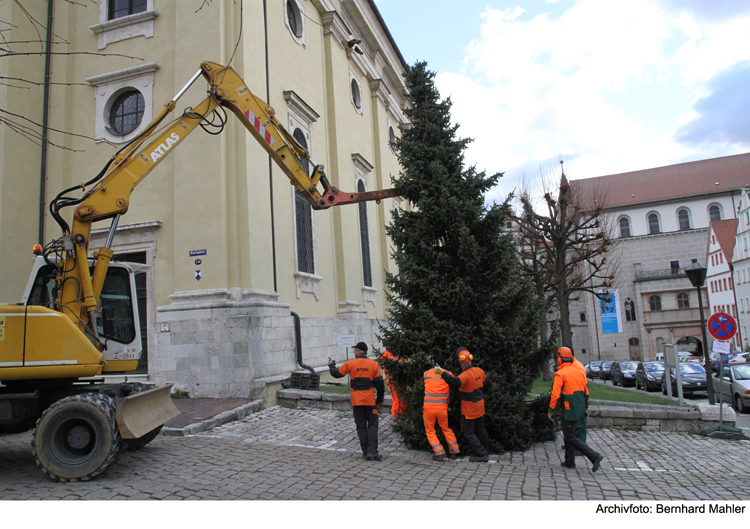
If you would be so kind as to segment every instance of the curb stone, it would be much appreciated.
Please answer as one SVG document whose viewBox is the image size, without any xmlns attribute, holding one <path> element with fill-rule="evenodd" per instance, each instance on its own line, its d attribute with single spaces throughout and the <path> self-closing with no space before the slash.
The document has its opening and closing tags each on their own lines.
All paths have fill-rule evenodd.
<svg viewBox="0 0 750 529">
<path fill-rule="evenodd" d="M 256 413 L 263 408 L 264 402 L 261 398 L 251 402 L 221 413 L 211 418 L 191 424 L 181 428 L 164 427 L 159 435 L 172 436 L 184 436 L 193 435 L 210 429 L 218 425 L 229 423 L 243 418 L 252 413 Z"/>
</svg>

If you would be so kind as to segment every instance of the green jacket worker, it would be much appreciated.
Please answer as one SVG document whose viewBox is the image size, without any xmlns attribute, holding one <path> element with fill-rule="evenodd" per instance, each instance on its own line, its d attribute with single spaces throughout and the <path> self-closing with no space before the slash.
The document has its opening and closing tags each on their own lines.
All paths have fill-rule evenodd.
<svg viewBox="0 0 750 529">
<path fill-rule="evenodd" d="M 549 416 L 552 417 L 552 412 L 559 407 L 562 411 L 562 422 L 561 426 L 565 445 L 565 461 L 562 466 L 568 468 L 575 468 L 575 450 L 579 451 L 593 463 L 592 471 L 597 471 L 603 458 L 602 454 L 597 453 L 584 442 L 575 436 L 575 430 L 579 421 L 585 420 L 588 406 L 588 396 L 586 375 L 579 369 L 573 365 L 573 353 L 568 347 L 562 347 L 555 353 L 555 362 L 557 367 L 550 402 Z"/>
</svg>

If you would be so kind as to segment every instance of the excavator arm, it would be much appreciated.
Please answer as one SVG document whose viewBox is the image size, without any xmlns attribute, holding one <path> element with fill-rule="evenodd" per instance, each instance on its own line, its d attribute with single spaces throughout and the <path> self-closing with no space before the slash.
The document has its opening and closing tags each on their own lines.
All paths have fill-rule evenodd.
<svg viewBox="0 0 750 529">
<path fill-rule="evenodd" d="M 274 109 L 251 92 L 242 79 L 232 68 L 206 61 L 185 87 L 167 103 L 142 133 L 119 151 L 97 177 L 88 183 L 65 190 L 50 204 L 51 213 L 63 229 L 63 237 L 48 245 L 46 253 L 54 252 L 63 256 L 58 283 L 58 308 L 99 343 L 94 317 L 108 267 L 113 254 L 111 244 L 120 216 L 128 211 L 131 194 L 135 187 L 196 128 L 207 123 L 211 115 L 222 107 L 233 112 L 281 169 L 295 187 L 317 211 L 334 206 L 399 196 L 395 189 L 358 193 L 343 193 L 329 183 L 322 165 L 315 164 L 305 149 L 301 147 L 276 119 Z M 209 96 L 195 108 L 189 108 L 161 131 L 156 130 L 174 109 L 179 98 L 201 75 L 209 82 Z M 93 273 L 89 272 L 88 251 L 92 222 L 113 219 L 105 246 L 94 253 L 95 261 Z M 59 212 L 61 208 L 75 206 L 73 223 L 69 228 Z M 81 198 L 68 198 L 67 193 L 81 189 L 85 192 Z"/>
</svg>

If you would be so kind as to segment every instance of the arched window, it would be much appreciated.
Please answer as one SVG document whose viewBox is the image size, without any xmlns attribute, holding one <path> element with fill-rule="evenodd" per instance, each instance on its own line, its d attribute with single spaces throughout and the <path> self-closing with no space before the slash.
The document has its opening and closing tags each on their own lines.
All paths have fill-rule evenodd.
<svg viewBox="0 0 750 529">
<path fill-rule="evenodd" d="M 585 322 L 587 321 L 586 317 L 586 313 L 585 312 L 581 312 L 579 316 L 580 318 L 580 322 Z"/>
<path fill-rule="evenodd" d="M 295 211 L 296 233 L 297 261 L 297 271 L 314 274 L 315 270 L 312 219 L 312 207 L 302 194 L 295 190 Z M 307 141 L 304 133 L 300 128 L 296 128 L 293 132 L 293 137 L 302 148 L 308 149 Z M 302 164 L 303 169 L 309 174 L 309 163 L 306 161 Z"/>
<path fill-rule="evenodd" d="M 689 213 L 686 209 L 681 209 L 678 213 L 679 231 L 691 230 L 690 224 L 690 220 Z"/>
<path fill-rule="evenodd" d="M 709 213 L 710 221 L 717 221 L 721 220 L 721 211 L 718 205 L 713 205 L 709 207 Z"/>
<path fill-rule="evenodd" d="M 397 152 L 397 138 L 393 126 L 389 126 L 389 144 L 392 151 L 395 155 Z"/>
<path fill-rule="evenodd" d="M 624 305 L 625 307 L 625 311 L 626 321 L 636 321 L 635 303 L 631 298 L 627 298 Z"/>
<path fill-rule="evenodd" d="M 651 311 L 661 311 L 662 309 L 661 300 L 660 296 L 656 295 L 654 295 L 649 298 L 649 303 Z"/>
<path fill-rule="evenodd" d="M 638 346 L 640 343 L 638 338 L 630 338 L 629 341 L 629 345 L 632 346 Z"/>
<path fill-rule="evenodd" d="M 649 234 L 660 234 L 660 228 L 659 217 L 656 213 L 652 213 L 648 215 Z"/>
<path fill-rule="evenodd" d="M 373 287 L 372 276 L 372 269 L 371 265 L 370 248 L 368 220 L 367 209 L 367 202 L 361 202 L 358 204 L 359 210 L 359 216 L 361 248 L 363 275 L 363 284 L 368 287 Z M 357 185 L 358 193 L 364 193 L 366 190 L 364 182 L 360 179 Z"/>
<path fill-rule="evenodd" d="M 619 221 L 620 233 L 620 237 L 623 238 L 631 237 L 630 223 L 628 217 L 622 217 Z"/>
<path fill-rule="evenodd" d="M 677 304 L 679 309 L 683 309 L 690 308 L 689 295 L 686 293 L 681 293 L 677 295 Z"/>
</svg>

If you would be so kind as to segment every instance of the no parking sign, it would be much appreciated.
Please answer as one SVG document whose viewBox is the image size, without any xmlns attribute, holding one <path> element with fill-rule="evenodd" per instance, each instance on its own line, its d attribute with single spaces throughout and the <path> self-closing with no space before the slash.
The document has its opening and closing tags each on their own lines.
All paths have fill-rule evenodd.
<svg viewBox="0 0 750 529">
<path fill-rule="evenodd" d="M 729 340 L 734 337 L 737 331 L 737 324 L 735 320 L 731 315 L 724 313 L 716 313 L 709 318 L 708 323 L 708 331 L 715 339 L 722 340 Z"/>
</svg>

